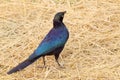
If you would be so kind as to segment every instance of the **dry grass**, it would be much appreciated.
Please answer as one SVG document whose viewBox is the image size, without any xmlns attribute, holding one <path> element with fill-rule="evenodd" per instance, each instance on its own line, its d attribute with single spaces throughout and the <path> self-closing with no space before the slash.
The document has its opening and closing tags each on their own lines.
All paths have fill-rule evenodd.
<svg viewBox="0 0 120 80">
<path fill-rule="evenodd" d="M 1 0 L 0 3 L 0 80 L 120 80 L 120 0 Z M 59 68 L 54 60 L 53 56 L 47 57 L 46 59 L 48 67 L 46 69 L 42 68 L 37 68 L 43 65 L 41 58 L 36 62 L 25 69 L 21 71 L 11 75 L 7 75 L 6 72 L 19 63 L 28 57 L 35 49 L 47 33 L 52 27 L 52 20 L 56 12 L 62 11 L 66 10 L 67 14 L 65 15 L 64 22 L 68 28 L 70 33 L 70 37 L 64 50 L 61 54 L 60 63 L 66 67 L 63 69 Z"/>
</svg>

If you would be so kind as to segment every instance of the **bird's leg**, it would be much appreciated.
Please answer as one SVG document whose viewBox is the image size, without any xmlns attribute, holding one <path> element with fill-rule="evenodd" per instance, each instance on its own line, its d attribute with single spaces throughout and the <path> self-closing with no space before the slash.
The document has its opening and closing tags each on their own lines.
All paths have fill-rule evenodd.
<svg viewBox="0 0 120 80">
<path fill-rule="evenodd" d="M 45 62 L 45 56 L 43 56 L 43 60 L 44 66 L 42 67 L 46 67 Z"/>
<path fill-rule="evenodd" d="M 61 66 L 58 60 L 59 56 L 60 55 L 55 55 L 55 59 L 58 65 L 61 67 Z"/>
</svg>

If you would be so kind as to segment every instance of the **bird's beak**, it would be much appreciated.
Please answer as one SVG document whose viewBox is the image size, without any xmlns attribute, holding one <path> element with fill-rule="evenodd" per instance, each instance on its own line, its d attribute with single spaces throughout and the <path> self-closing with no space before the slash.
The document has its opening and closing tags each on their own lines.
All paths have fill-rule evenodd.
<svg viewBox="0 0 120 80">
<path fill-rule="evenodd" d="M 65 14 L 66 12 L 67 11 L 62 12 Z"/>
</svg>

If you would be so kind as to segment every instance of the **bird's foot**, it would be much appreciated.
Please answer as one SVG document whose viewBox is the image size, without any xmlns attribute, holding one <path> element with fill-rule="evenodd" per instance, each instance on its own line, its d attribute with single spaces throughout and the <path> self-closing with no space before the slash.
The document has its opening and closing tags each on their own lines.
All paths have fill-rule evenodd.
<svg viewBox="0 0 120 80">
<path fill-rule="evenodd" d="M 61 66 L 59 67 L 65 69 L 65 66 Z"/>
<path fill-rule="evenodd" d="M 48 67 L 44 65 L 43 68 L 47 68 Z"/>
<path fill-rule="evenodd" d="M 59 65 L 60 68 L 65 68 L 65 66 L 63 65 Z"/>
</svg>

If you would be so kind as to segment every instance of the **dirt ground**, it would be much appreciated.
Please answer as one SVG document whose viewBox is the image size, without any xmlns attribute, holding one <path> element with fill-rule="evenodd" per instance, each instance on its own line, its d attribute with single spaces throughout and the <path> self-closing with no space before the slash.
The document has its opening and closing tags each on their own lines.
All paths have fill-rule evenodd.
<svg viewBox="0 0 120 80">
<path fill-rule="evenodd" d="M 0 80 L 120 80 L 120 0 L 0 0 Z M 55 14 L 61 11 L 68 11 L 65 15 L 64 22 L 68 29 L 69 29 L 70 35 L 69 39 L 59 59 L 60 63 L 64 66 L 64 68 L 60 68 L 55 61 L 53 56 L 46 57 L 47 68 L 40 68 L 43 64 L 42 58 L 41 58 L 31 65 L 23 70 L 16 73 L 9 75 L 5 73 L 18 64 L 26 59 L 36 48 L 41 41 L 49 31 L 52 27 L 52 21 Z"/>
</svg>

